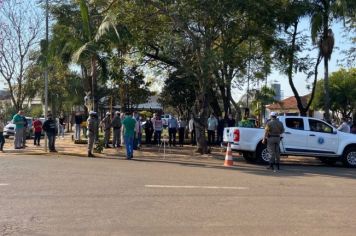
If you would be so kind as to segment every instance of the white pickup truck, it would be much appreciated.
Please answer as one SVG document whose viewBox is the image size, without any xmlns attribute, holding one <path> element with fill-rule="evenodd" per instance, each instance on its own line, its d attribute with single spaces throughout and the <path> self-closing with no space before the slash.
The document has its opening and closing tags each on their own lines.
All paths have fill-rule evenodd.
<svg viewBox="0 0 356 236">
<path fill-rule="evenodd" d="M 341 132 L 324 121 L 310 117 L 292 116 L 281 116 L 277 118 L 284 124 L 285 130 L 280 146 L 281 155 L 288 156 L 288 155 L 299 156 L 317 157 L 323 162 L 330 165 L 334 164 L 338 161 L 342 161 L 343 164 L 348 167 L 356 167 L 356 135 L 354 134 Z M 267 150 L 266 145 L 262 144 L 262 139 L 264 135 L 264 129 L 260 128 L 229 127 L 224 129 L 223 140 L 225 144 L 230 143 L 232 150 L 242 153 L 246 161 L 251 162 L 259 162 L 266 163 L 270 161 L 270 156 Z"/>
</svg>

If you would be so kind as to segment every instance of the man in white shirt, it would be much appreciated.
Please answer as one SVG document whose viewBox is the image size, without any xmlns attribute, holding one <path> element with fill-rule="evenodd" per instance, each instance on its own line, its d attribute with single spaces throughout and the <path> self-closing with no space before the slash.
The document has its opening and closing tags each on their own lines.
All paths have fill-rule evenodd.
<svg viewBox="0 0 356 236">
<path fill-rule="evenodd" d="M 191 119 L 189 121 L 188 126 L 190 134 L 191 140 L 191 144 L 192 146 L 196 145 L 196 141 L 195 128 L 193 115 L 191 115 Z"/>
<path fill-rule="evenodd" d="M 338 128 L 339 131 L 347 133 L 350 133 L 350 126 L 348 124 L 346 119 L 344 118 L 341 119 L 342 123 Z"/>
</svg>

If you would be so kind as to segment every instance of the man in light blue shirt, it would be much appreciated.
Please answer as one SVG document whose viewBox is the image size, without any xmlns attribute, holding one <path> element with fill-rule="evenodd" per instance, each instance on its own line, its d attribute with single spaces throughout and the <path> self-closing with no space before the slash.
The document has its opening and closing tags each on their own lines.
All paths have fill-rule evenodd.
<svg viewBox="0 0 356 236">
<path fill-rule="evenodd" d="M 215 131 L 217 130 L 218 122 L 218 121 L 212 113 L 208 119 L 208 145 L 213 145 L 215 142 Z"/>
<path fill-rule="evenodd" d="M 176 147 L 176 136 L 178 125 L 178 123 L 175 117 L 173 116 L 169 119 L 168 120 L 168 124 L 169 140 L 169 145 L 172 146 L 172 142 L 174 147 L 175 145 Z M 173 139 L 173 142 L 172 141 Z"/>
</svg>

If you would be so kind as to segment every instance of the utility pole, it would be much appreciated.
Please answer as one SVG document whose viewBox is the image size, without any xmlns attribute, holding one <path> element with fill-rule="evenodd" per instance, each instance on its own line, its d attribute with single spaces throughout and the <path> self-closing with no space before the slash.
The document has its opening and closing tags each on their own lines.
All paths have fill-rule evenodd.
<svg viewBox="0 0 356 236">
<path fill-rule="evenodd" d="M 45 59 L 46 57 L 45 66 L 45 71 L 44 75 L 45 79 L 45 119 L 47 119 L 48 115 L 48 50 L 49 38 L 48 34 L 49 34 L 48 30 L 49 18 L 49 5 L 48 0 L 46 0 L 46 11 L 45 15 L 46 21 L 46 46 L 45 55 L 46 53 Z M 45 152 L 47 152 L 47 134 L 45 131 Z"/>
</svg>

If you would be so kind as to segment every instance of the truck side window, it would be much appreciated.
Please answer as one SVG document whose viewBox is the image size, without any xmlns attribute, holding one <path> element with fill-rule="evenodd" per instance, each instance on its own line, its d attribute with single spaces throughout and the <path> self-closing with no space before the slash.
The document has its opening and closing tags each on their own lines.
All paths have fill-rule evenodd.
<svg viewBox="0 0 356 236">
<path fill-rule="evenodd" d="M 304 125 L 303 118 L 286 118 L 286 127 L 290 128 L 291 129 L 304 130 Z"/>
<path fill-rule="evenodd" d="M 331 127 L 325 123 L 317 120 L 309 119 L 309 121 L 310 131 L 319 132 L 328 133 L 332 133 L 333 131 L 332 127 Z"/>
</svg>

